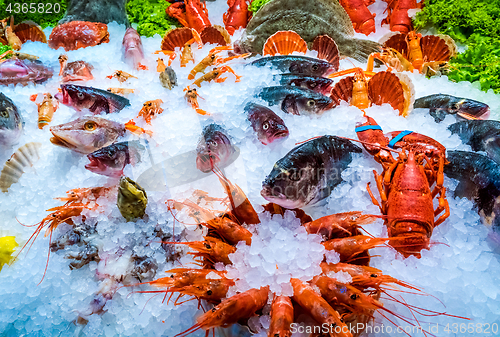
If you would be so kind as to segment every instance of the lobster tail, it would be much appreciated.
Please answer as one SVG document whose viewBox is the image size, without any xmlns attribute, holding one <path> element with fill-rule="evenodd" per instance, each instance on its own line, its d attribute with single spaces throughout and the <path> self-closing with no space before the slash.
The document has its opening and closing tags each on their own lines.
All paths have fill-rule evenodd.
<svg viewBox="0 0 500 337">
<path fill-rule="evenodd" d="M 175 51 L 175 48 L 181 48 L 190 40 L 194 38 L 193 32 L 191 28 L 183 27 L 181 28 L 176 28 L 166 33 L 162 41 L 161 49 L 167 51 Z"/>
<path fill-rule="evenodd" d="M 200 34 L 202 42 L 205 44 L 215 44 L 223 46 L 230 44 L 230 36 L 228 32 L 224 27 L 216 25 L 212 25 L 214 26 L 209 26 L 204 28 Z"/>
<path fill-rule="evenodd" d="M 307 45 L 305 41 L 300 37 L 300 35 L 293 31 L 278 31 L 278 32 L 269 37 L 266 42 L 263 49 L 263 56 L 269 55 L 274 56 L 277 54 L 284 55 L 288 55 L 294 53 L 292 52 L 306 53 L 307 49 Z"/>
<path fill-rule="evenodd" d="M 338 48 L 335 42 L 332 38 L 327 35 L 322 35 L 316 37 L 313 42 L 312 50 L 316 50 L 318 53 L 318 58 L 323 59 L 327 61 L 332 64 L 336 72 L 339 67 L 339 60 L 340 60 Z"/>
<path fill-rule="evenodd" d="M 393 72 L 382 71 L 384 72 L 379 72 L 372 77 L 368 83 L 368 94 L 372 103 L 378 105 L 389 103 L 395 110 L 399 110 L 401 116 L 405 111 L 405 99 L 403 87 L 398 77 Z"/>
<path fill-rule="evenodd" d="M 449 36 L 443 35 L 439 36 L 433 35 L 422 36 L 420 43 L 421 43 L 422 53 L 424 60 L 431 61 L 449 61 L 452 56 L 456 53 L 456 46 L 453 40 Z"/>
<path fill-rule="evenodd" d="M 349 76 L 349 77 L 342 78 L 338 83 L 337 82 L 331 92 L 331 96 L 330 97 L 338 104 L 336 105 L 340 104 L 340 101 L 345 101 L 349 103 L 352 97 L 353 85 L 354 78 L 353 76 Z"/>
</svg>

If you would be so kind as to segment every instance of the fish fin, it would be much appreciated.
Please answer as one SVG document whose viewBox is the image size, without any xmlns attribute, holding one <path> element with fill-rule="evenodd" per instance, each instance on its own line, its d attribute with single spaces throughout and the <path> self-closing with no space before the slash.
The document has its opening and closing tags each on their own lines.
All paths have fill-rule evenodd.
<svg viewBox="0 0 500 337">
<path fill-rule="evenodd" d="M 368 83 L 368 94 L 372 104 L 381 105 L 388 102 L 395 110 L 399 110 L 399 114 L 403 116 L 405 104 L 405 99 L 403 87 L 395 73 L 385 71 L 376 73 Z"/>
<path fill-rule="evenodd" d="M 107 100 L 101 99 L 96 99 L 93 104 L 89 109 L 92 113 L 96 113 L 99 109 L 101 109 L 107 114 L 108 114 L 113 111 L 111 111 L 110 106 Z"/>
<path fill-rule="evenodd" d="M 209 26 L 204 28 L 200 34 L 201 40 L 204 44 L 216 44 L 221 46 L 225 46 L 230 44 L 231 39 L 229 34 L 225 28 L 217 25 L 212 25 L 214 26 Z"/>
<path fill-rule="evenodd" d="M 281 105 L 281 107 L 282 111 L 286 113 L 290 113 L 294 115 L 298 115 L 300 114 L 294 96 L 290 95 L 287 95 L 284 99 Z"/>
<path fill-rule="evenodd" d="M 341 101 L 345 101 L 349 103 L 351 101 L 353 88 L 353 83 L 354 79 L 353 75 L 348 77 L 343 78 L 338 82 L 337 82 L 331 91 L 331 95 L 330 96 L 333 100 L 335 102 L 339 105 Z"/>
<path fill-rule="evenodd" d="M 426 61 L 449 61 L 451 56 L 451 52 L 450 47 L 446 41 L 442 38 L 438 36 L 434 35 L 427 35 L 422 37 L 420 42 L 422 50 L 422 55 Z M 456 46 L 453 48 L 456 49 Z"/>
<path fill-rule="evenodd" d="M 339 68 L 339 63 L 340 59 L 337 45 L 333 39 L 327 35 L 322 35 L 316 37 L 313 42 L 312 50 L 318 51 L 318 58 L 323 59 L 332 64 L 336 72 Z"/>
<path fill-rule="evenodd" d="M 109 113 L 119 112 L 121 110 L 126 107 L 130 105 L 130 101 L 126 98 L 125 97 L 102 90 L 98 89 L 94 89 L 99 91 L 104 96 L 108 103 L 109 107 Z"/>
<path fill-rule="evenodd" d="M 161 50 L 170 51 L 175 51 L 175 47 L 182 48 L 185 44 L 185 43 L 194 38 L 191 28 L 183 27 L 179 28 L 176 28 L 166 33 L 162 41 L 161 46 Z"/>
<path fill-rule="evenodd" d="M 300 35 L 293 31 L 278 31 L 278 32 L 269 37 L 266 42 L 263 49 L 263 56 L 269 55 L 274 56 L 277 54 L 284 55 L 288 55 L 294 53 L 292 52 L 306 53 L 307 49 L 307 45 L 305 41 L 300 37 Z"/>
<path fill-rule="evenodd" d="M 352 39 L 356 41 L 352 43 L 356 48 L 352 57 L 357 60 L 361 62 L 365 62 L 367 61 L 370 54 L 381 51 L 381 45 L 377 42 L 372 41 L 368 40 L 358 39 Z"/>
</svg>

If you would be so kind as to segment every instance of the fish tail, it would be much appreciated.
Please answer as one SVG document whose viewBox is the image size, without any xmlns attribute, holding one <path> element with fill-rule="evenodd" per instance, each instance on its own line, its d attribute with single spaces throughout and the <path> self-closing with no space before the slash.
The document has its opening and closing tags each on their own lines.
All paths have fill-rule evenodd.
<svg viewBox="0 0 500 337">
<path fill-rule="evenodd" d="M 366 62 L 370 54 L 381 51 L 381 45 L 377 42 L 361 39 L 355 39 L 356 41 L 355 45 L 356 49 L 353 56 L 352 57 L 357 60 L 361 62 Z"/>
</svg>

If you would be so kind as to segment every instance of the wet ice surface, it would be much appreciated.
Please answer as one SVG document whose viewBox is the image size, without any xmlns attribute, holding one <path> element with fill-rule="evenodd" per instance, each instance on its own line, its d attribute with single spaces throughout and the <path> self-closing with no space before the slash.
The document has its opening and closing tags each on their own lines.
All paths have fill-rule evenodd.
<svg viewBox="0 0 500 337">
<path fill-rule="evenodd" d="M 151 257 L 158 266 L 155 278 L 162 277 L 167 269 L 190 262 L 185 256 L 174 264 L 168 261 L 154 233 L 156 226 L 168 233 L 172 231 L 172 219 L 164 203 L 167 198 L 179 199 L 195 189 L 205 190 L 214 196 L 225 196 L 215 175 L 207 175 L 186 185 L 148 191 L 147 217 L 133 225 L 124 221 L 115 205 L 116 194 L 98 200 L 101 212 L 87 212 L 87 216 L 96 225 L 97 235 L 93 242 L 101 247 L 101 263 L 92 262 L 81 269 L 70 271 L 64 250 L 52 254 L 44 281 L 38 286 L 43 274 L 47 257 L 48 239 L 40 235 L 29 252 L 24 251 L 11 267 L 5 267 L 0 274 L 0 331 L 7 336 L 29 335 L 66 336 L 80 333 L 86 336 L 172 336 L 190 327 L 200 313 L 194 300 L 179 306 L 162 302 L 163 297 L 137 293 L 129 295 L 132 290 L 146 290 L 150 288 L 120 288 L 113 298 L 105 304 L 103 315 L 90 315 L 86 326 L 76 326 L 70 322 L 87 309 L 106 278 L 119 278 L 130 273 L 132 254 Z M 135 180 L 154 163 L 195 150 L 203 126 L 210 120 L 222 123 L 240 151 L 240 157 L 224 170 L 231 181 L 242 187 L 254 205 L 266 203 L 260 195 L 261 184 L 273 165 L 299 142 L 317 136 L 330 134 L 355 138 L 354 128 L 361 115 L 358 109 L 342 105 L 317 117 L 285 115 L 277 106 L 271 107 L 285 122 L 290 131 L 289 139 L 270 146 L 261 145 L 243 114 L 243 106 L 261 87 L 274 85 L 271 69 L 245 68 L 239 60 L 230 65 L 243 79 L 236 85 L 232 74 L 224 84 L 204 83 L 200 89 L 200 108 L 213 114 L 210 119 L 197 115 L 184 101 L 183 88 L 190 84 L 186 79 L 192 67 L 180 68 L 178 58 L 173 64 L 180 85 L 171 91 L 164 89 L 158 81 L 154 51 L 159 49 L 161 37 L 142 39 L 150 71 L 134 71 L 121 62 L 121 43 L 125 27 L 110 23 L 110 43 L 67 53 L 70 61 L 85 60 L 94 66 L 94 80 L 85 84 L 103 89 L 121 86 L 117 80 L 104 78 L 119 69 L 135 74 L 140 79 L 131 79 L 122 86 L 138 90 L 129 97 L 131 106 L 106 118 L 124 123 L 135 117 L 145 101 L 162 98 L 165 111 L 153 120 L 152 126 L 137 124 L 152 129 L 155 138 L 149 142 L 151 153 L 143 156 L 143 163 L 124 171 Z M 444 316 L 418 318 L 424 328 L 439 323 L 439 336 L 455 335 L 444 331 L 447 324 L 453 332 L 453 323 L 500 324 L 499 280 L 500 276 L 499 256 L 487 241 L 488 232 L 467 199 L 453 199 L 451 191 L 447 194 L 452 215 L 433 232 L 431 251 L 423 251 L 421 260 L 413 257 L 404 259 L 390 248 L 383 247 L 372 250 L 372 265 L 387 274 L 422 288 L 429 296 L 393 293 L 416 307 L 472 318 L 467 321 Z M 84 168 L 88 158 L 51 144 L 49 129 L 37 130 L 37 106 L 28 99 L 31 94 L 57 91 L 59 78 L 55 77 L 42 86 L 2 87 L 2 91 L 16 103 L 25 121 L 25 133 L 16 147 L 31 141 L 42 142 L 41 160 L 6 193 L 0 194 L 0 235 L 15 235 L 19 243 L 24 244 L 34 230 L 18 224 L 34 225 L 49 213 L 45 210 L 62 204 L 54 197 L 61 197 L 71 188 L 115 185 L 119 180 L 94 174 Z M 374 185 L 372 169 L 381 172 L 381 166 L 365 153 L 356 157 L 343 175 L 344 181 L 322 205 L 305 210 L 315 218 L 337 212 L 356 210 L 379 214 L 365 190 L 367 181 Z M 449 149 L 470 150 L 445 129 L 456 120 L 449 116 L 439 125 L 424 110 L 413 111 L 407 119 L 400 117 L 388 106 L 375 106 L 366 110 L 382 127 L 385 132 L 408 129 L 434 137 Z M 497 95 L 480 91 L 477 84 L 449 82 L 446 77 L 427 79 L 418 74 L 409 74 L 414 86 L 417 98 L 439 92 L 479 100 L 490 105 L 492 119 L 498 119 L 500 101 Z M 21 51 L 41 56 L 42 61 L 59 69 L 57 58 L 61 53 L 38 43 L 27 43 Z M 50 125 L 73 121 L 80 114 L 61 104 Z M 221 0 L 207 4 L 213 23 L 220 24 L 227 4 Z M 364 227 L 375 236 L 387 236 L 383 221 Z M 401 305 L 384 299 L 386 307 L 410 318 L 412 314 Z M 369 8 L 377 12 L 377 28 L 384 17 L 385 2 L 378 1 Z M 200 60 L 213 46 L 206 46 L 201 50 L 195 49 L 195 59 Z M 389 322 L 376 313 L 374 326 L 390 326 Z M 376 41 L 389 31 L 386 27 L 369 37 Z M 341 69 L 347 69 L 360 63 L 343 59 Z M 62 224 L 54 233 L 54 240 L 70 227 Z M 457 182 L 445 178 L 448 190 L 453 190 Z M 266 326 L 268 316 L 263 316 L 255 325 Z M 374 332 L 370 336 L 394 336 L 398 334 Z M 129 133 L 120 141 L 138 139 Z M 188 238 L 197 240 L 200 234 L 194 231 Z M 291 234 L 278 229 L 281 239 Z M 0 155 L 5 160 L 12 150 Z M 335 255 L 326 256 L 335 262 Z M 176 222 L 176 234 L 181 225 Z M 179 171 L 189 170 L 180 165 Z M 409 324 L 398 321 L 404 328 Z"/>
</svg>

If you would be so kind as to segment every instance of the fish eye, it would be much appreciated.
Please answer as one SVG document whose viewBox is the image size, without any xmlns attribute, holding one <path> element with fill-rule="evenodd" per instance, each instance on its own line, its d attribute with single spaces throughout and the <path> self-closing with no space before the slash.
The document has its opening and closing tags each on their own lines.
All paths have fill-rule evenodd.
<svg viewBox="0 0 500 337">
<path fill-rule="evenodd" d="M 307 106 L 312 107 L 314 107 L 316 103 L 314 100 L 311 99 L 307 101 Z"/>
<path fill-rule="evenodd" d="M 318 85 L 317 84 L 313 82 L 313 83 L 310 84 L 311 89 L 312 88 L 314 88 Z"/>
<path fill-rule="evenodd" d="M 317 64 L 313 64 L 312 67 L 312 69 L 316 71 L 317 69 L 318 71 L 319 67 Z"/>
<path fill-rule="evenodd" d="M 212 295 L 212 290 L 208 290 L 207 293 L 207 295 L 210 295 L 208 296 Z"/>
<path fill-rule="evenodd" d="M 0 113 L 1 117 L 6 118 L 10 117 L 9 116 L 9 112 L 6 110 L 2 110 Z"/>
<path fill-rule="evenodd" d="M 89 121 L 84 124 L 84 129 L 87 131 L 93 131 L 97 128 L 97 124 L 96 123 L 92 121 Z"/>
<path fill-rule="evenodd" d="M 269 129 L 269 123 L 267 122 L 266 121 L 263 125 L 263 129 L 265 130 Z"/>
<path fill-rule="evenodd" d="M 209 142 L 211 146 L 216 147 L 217 147 L 217 143 L 215 141 L 211 141 Z"/>
<path fill-rule="evenodd" d="M 357 297 L 358 296 L 354 294 L 349 297 L 353 300 L 356 300 Z"/>
<path fill-rule="evenodd" d="M 114 150 L 108 149 L 107 152 L 108 157 L 111 158 L 115 155 L 115 151 Z"/>
<path fill-rule="evenodd" d="M 81 100 L 84 99 L 84 94 L 81 92 L 77 92 L 77 98 Z"/>
</svg>

